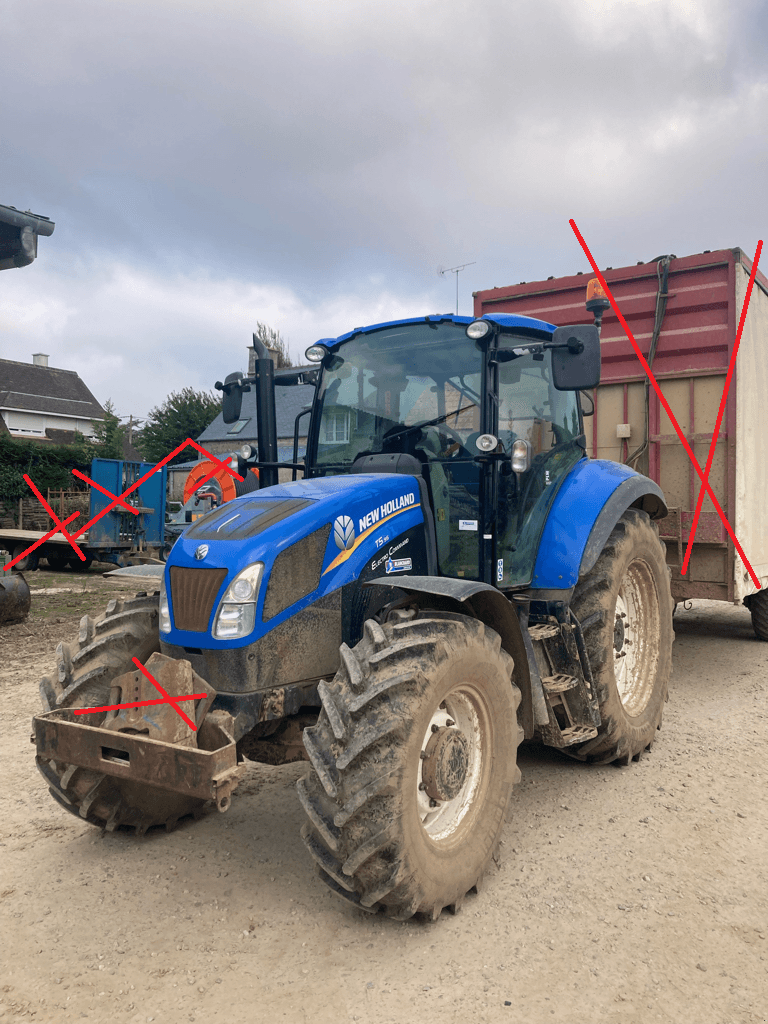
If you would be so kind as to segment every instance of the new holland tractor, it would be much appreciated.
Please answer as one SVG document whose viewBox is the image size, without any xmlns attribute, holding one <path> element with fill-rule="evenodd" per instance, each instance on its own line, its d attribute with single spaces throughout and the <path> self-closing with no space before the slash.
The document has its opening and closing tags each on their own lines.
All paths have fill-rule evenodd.
<svg viewBox="0 0 768 1024">
<path fill-rule="evenodd" d="M 244 390 L 257 390 L 259 453 L 242 448 L 239 471 L 259 468 L 259 488 L 214 509 L 187 527 L 169 554 L 159 593 L 112 601 L 101 618 L 84 617 L 76 641 L 58 647 L 55 671 L 40 684 L 45 711 L 34 719 L 37 761 L 54 797 L 69 811 L 106 830 L 168 828 L 212 802 L 224 812 L 249 759 L 276 765 L 303 758 L 309 763 L 297 792 L 306 817 L 302 837 L 324 883 L 355 907 L 400 919 L 457 910 L 468 892 L 478 890 L 498 846 L 519 774 L 515 755 L 522 739 L 536 739 L 584 762 L 629 764 L 651 746 L 661 722 L 671 665 L 673 607 L 664 550 L 653 521 L 667 514 L 663 495 L 653 482 L 623 465 L 587 458 L 580 393 L 599 383 L 600 351 L 598 326 L 560 327 L 522 316 L 434 316 L 376 324 L 323 340 L 306 351 L 315 368 L 296 371 L 294 382 L 315 383 L 305 460 L 285 464 L 294 479 L 278 483 L 272 364 L 258 341 L 254 375 L 234 373 L 221 385 L 225 420 L 237 420 Z"/>
</svg>

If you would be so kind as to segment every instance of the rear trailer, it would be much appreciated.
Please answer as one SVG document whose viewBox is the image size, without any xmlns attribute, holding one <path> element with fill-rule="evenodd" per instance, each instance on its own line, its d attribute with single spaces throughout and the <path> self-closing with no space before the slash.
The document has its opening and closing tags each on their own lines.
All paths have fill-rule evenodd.
<svg viewBox="0 0 768 1024">
<path fill-rule="evenodd" d="M 739 248 L 706 252 L 682 258 L 667 256 L 637 266 L 606 269 L 604 277 L 701 467 L 705 467 L 752 267 L 751 260 Z M 601 332 L 602 374 L 600 386 L 592 392 L 594 415 L 584 423 L 590 456 L 629 464 L 659 484 L 667 499 L 670 514 L 658 524 L 672 575 L 672 591 L 675 602 L 699 598 L 748 603 L 756 589 L 710 498 L 705 496 L 687 573 L 682 576 L 681 569 L 697 503 L 700 480 L 614 312 L 606 310 Z M 764 591 L 768 586 L 768 468 L 760 427 L 768 381 L 768 280 L 757 272 L 711 468 L 710 483 Z M 588 275 L 576 275 L 474 292 L 474 312 L 477 317 L 505 312 L 539 317 L 557 325 L 593 322 L 584 306 Z"/>
</svg>

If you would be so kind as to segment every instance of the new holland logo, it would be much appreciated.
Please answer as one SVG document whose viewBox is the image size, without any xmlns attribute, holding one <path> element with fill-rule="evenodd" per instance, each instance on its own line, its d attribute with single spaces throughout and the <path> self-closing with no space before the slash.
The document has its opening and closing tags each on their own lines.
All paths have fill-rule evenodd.
<svg viewBox="0 0 768 1024">
<path fill-rule="evenodd" d="M 207 555 L 210 547 L 206 544 L 202 544 L 197 547 L 194 553 L 195 560 L 203 560 Z"/>
<path fill-rule="evenodd" d="M 334 522 L 334 539 L 337 546 L 340 550 L 348 550 L 353 547 L 355 539 L 355 532 L 353 522 L 351 518 L 342 514 L 336 518 Z"/>
</svg>

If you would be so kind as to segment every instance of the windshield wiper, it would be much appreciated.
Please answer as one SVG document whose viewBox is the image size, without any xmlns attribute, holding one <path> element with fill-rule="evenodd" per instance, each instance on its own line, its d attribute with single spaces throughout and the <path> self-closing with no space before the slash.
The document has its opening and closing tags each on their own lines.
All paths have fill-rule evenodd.
<svg viewBox="0 0 768 1024">
<path fill-rule="evenodd" d="M 412 425 L 395 428 L 391 428 L 383 434 L 382 439 L 395 437 L 404 434 L 412 432 L 423 427 L 436 425 L 445 421 L 451 416 L 455 415 L 459 412 L 463 412 L 470 408 L 477 403 L 473 403 L 462 409 L 456 410 L 452 410 L 442 415 L 429 420 L 422 421 Z"/>
</svg>

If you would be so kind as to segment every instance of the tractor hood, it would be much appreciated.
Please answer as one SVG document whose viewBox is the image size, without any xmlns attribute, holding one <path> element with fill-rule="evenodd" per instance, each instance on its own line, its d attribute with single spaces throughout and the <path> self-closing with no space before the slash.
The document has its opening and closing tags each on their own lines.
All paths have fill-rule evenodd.
<svg viewBox="0 0 768 1024">
<path fill-rule="evenodd" d="M 424 522 L 418 478 L 400 474 L 355 474 L 280 484 L 231 500 L 196 521 L 184 531 L 169 555 L 163 579 L 170 606 L 171 632 L 161 632 L 161 640 L 168 644 L 201 649 L 221 649 L 247 646 L 314 602 L 358 578 L 365 568 L 376 568 L 377 552 L 386 554 L 394 537 Z M 216 611 L 230 584 L 245 569 L 256 562 L 263 565 L 256 599 L 254 630 L 244 638 L 215 640 L 212 633 Z M 400 559 L 395 571 L 409 572 L 408 559 Z M 390 563 L 380 556 L 382 576 L 389 571 Z"/>
</svg>

